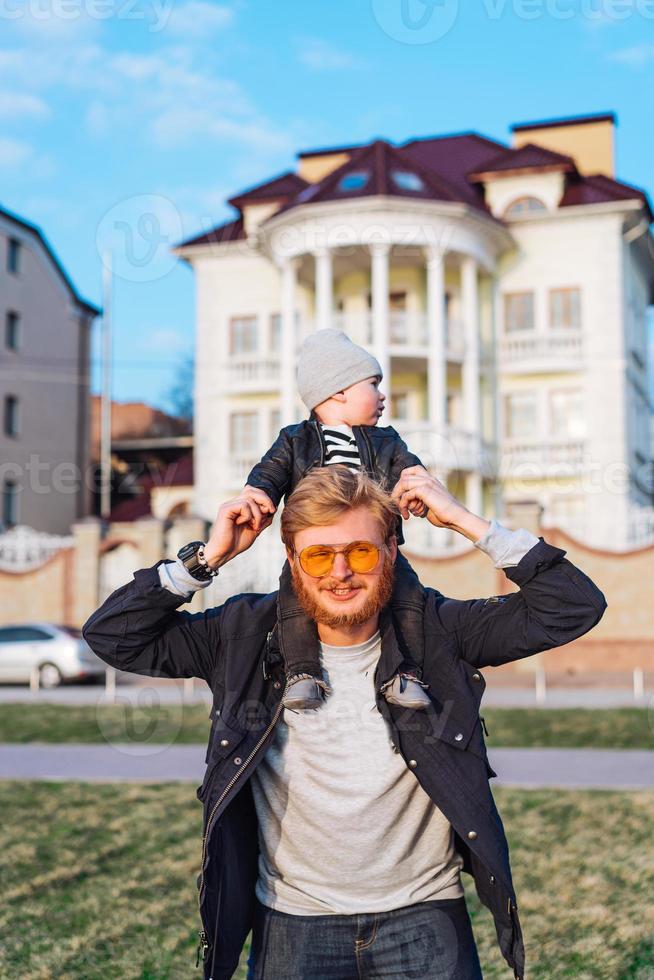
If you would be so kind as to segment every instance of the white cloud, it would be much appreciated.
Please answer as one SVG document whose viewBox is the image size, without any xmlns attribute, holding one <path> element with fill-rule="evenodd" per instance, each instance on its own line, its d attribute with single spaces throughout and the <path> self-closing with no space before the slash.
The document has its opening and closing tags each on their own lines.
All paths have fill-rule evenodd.
<svg viewBox="0 0 654 980">
<path fill-rule="evenodd" d="M 187 0 L 189 1 L 179 6 L 174 7 L 168 17 L 163 29 L 185 37 L 204 38 L 229 26 L 233 19 L 233 11 L 228 7 L 203 0 Z"/>
<path fill-rule="evenodd" d="M 305 67 L 315 71 L 326 71 L 349 70 L 364 66 L 353 54 L 342 49 L 335 47 L 328 42 L 319 38 L 303 37 L 296 39 L 297 56 L 300 63 Z"/>
<path fill-rule="evenodd" d="M 613 52 L 608 55 L 608 60 L 634 67 L 642 67 L 654 59 L 654 44 L 643 43 L 632 47 L 619 50 Z"/>
<path fill-rule="evenodd" d="M 0 167 L 8 169 L 12 169 L 22 165 L 33 157 L 33 148 L 26 142 L 8 137 L 0 137 Z"/>
<path fill-rule="evenodd" d="M 23 119 L 27 117 L 36 118 L 43 118 L 49 115 L 49 109 L 44 100 L 37 96 L 27 93 L 14 92 L 7 90 L 0 90 L 0 119 Z"/>
<path fill-rule="evenodd" d="M 146 350 L 153 355 L 164 353 L 173 354 L 189 352 L 189 340 L 179 330 L 172 328 L 161 327 L 155 328 L 143 334 L 136 346 L 141 350 Z"/>
</svg>

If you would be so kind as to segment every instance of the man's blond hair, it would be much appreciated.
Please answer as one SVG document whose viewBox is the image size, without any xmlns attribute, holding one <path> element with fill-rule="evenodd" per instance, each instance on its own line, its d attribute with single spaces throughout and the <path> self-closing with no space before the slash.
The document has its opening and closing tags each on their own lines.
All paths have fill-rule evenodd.
<svg viewBox="0 0 654 980">
<path fill-rule="evenodd" d="M 365 508 L 378 522 L 385 543 L 396 531 L 396 523 L 399 516 L 399 509 L 387 492 L 362 469 L 354 470 L 343 463 L 314 468 L 300 481 L 286 502 L 281 517 L 281 538 L 286 547 L 293 551 L 295 534 L 307 528 L 332 524 L 346 513 L 356 508 Z"/>
</svg>

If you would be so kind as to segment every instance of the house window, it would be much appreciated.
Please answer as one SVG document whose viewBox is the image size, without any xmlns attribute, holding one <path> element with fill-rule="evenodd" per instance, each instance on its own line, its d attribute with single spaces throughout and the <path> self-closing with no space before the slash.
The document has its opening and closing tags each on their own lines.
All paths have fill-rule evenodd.
<svg viewBox="0 0 654 980">
<path fill-rule="evenodd" d="M 406 391 L 396 391 L 391 394 L 391 418 L 399 420 L 404 420 L 409 419 L 409 393 Z"/>
<path fill-rule="evenodd" d="M 504 324 L 506 333 L 524 330 L 533 330 L 535 325 L 534 316 L 534 292 L 504 293 Z"/>
<path fill-rule="evenodd" d="M 580 311 L 580 289 L 575 288 L 550 289 L 550 323 L 551 327 L 572 328 L 577 328 L 581 326 Z"/>
<path fill-rule="evenodd" d="M 536 393 L 526 391 L 513 393 L 504 396 L 504 407 L 505 437 L 515 439 L 531 439 L 537 436 L 539 431 L 538 424 L 538 406 Z"/>
<path fill-rule="evenodd" d="M 2 523 L 8 527 L 18 524 L 18 487 L 16 482 L 7 478 L 3 483 L 2 502 Z"/>
<path fill-rule="evenodd" d="M 586 437 L 586 424 L 582 390 L 577 388 L 569 389 L 555 389 L 549 392 L 550 432 L 555 437 L 576 439 Z"/>
<path fill-rule="evenodd" d="M 14 350 L 18 350 L 20 343 L 19 329 L 20 325 L 20 318 L 18 313 L 14 311 L 7 311 L 5 321 L 5 345 L 7 349 Z"/>
<path fill-rule="evenodd" d="M 4 403 L 4 434 L 10 436 L 17 436 L 19 432 L 18 405 L 18 398 L 13 395 L 6 395 Z"/>
<path fill-rule="evenodd" d="M 230 414 L 230 449 L 233 454 L 239 456 L 251 456 L 256 454 L 258 450 L 258 414 L 254 412 L 240 412 Z"/>
<path fill-rule="evenodd" d="M 281 411 L 278 409 L 273 409 L 270 414 L 270 436 L 273 441 L 278 437 L 281 427 Z"/>
<path fill-rule="evenodd" d="M 277 313 L 270 316 L 269 331 L 269 348 L 272 353 L 278 353 L 281 348 L 281 314 Z"/>
<path fill-rule="evenodd" d="M 258 347 L 257 328 L 257 317 L 233 317 L 230 321 L 230 354 L 234 355 L 251 353 L 255 353 Z"/>
<path fill-rule="evenodd" d="M 341 178 L 338 184 L 338 190 L 347 191 L 359 190 L 365 187 L 368 181 L 369 175 L 367 171 L 361 171 L 357 172 L 352 172 L 345 175 Z"/>
<path fill-rule="evenodd" d="M 392 171 L 392 179 L 397 188 L 404 191 L 422 192 L 426 187 L 421 177 L 415 173 L 407 171 Z"/>
<path fill-rule="evenodd" d="M 532 213 L 545 212 L 547 209 L 543 201 L 533 196 L 523 196 L 513 201 L 505 210 L 504 213 L 504 219 L 512 218 L 516 216 L 528 214 Z"/>
<path fill-rule="evenodd" d="M 18 274 L 20 265 L 21 244 L 19 240 L 14 238 L 9 238 L 8 242 L 7 259 L 7 272 L 14 274 Z"/>
</svg>

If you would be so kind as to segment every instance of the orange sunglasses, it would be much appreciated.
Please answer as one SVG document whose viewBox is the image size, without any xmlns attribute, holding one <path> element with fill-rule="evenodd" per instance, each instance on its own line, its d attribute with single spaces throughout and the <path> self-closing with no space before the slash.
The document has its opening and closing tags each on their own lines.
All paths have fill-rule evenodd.
<svg viewBox="0 0 654 980">
<path fill-rule="evenodd" d="M 299 554 L 295 553 L 304 571 L 312 577 L 323 577 L 332 571 L 336 554 L 342 553 L 351 571 L 355 573 L 365 574 L 374 570 L 378 563 L 381 549 L 387 545 L 378 546 L 368 541 L 355 541 L 339 548 L 319 544 L 306 547 Z"/>
</svg>

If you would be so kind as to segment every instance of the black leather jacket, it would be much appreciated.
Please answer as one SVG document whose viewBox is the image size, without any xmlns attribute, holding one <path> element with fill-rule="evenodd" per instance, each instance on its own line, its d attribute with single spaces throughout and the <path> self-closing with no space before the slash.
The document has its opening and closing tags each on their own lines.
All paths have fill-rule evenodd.
<svg viewBox="0 0 654 980">
<path fill-rule="evenodd" d="M 157 565 L 135 571 L 133 580 L 113 592 L 83 626 L 83 636 L 97 655 L 110 666 L 143 675 L 204 678 L 213 694 L 206 774 L 196 794 L 203 804 L 204 835 L 198 884 L 205 980 L 230 980 L 237 969 L 240 953 L 252 924 L 258 856 L 258 826 L 250 782 L 281 717 L 284 688 L 283 651 L 297 643 L 297 619 L 280 614 L 278 593 L 238 595 L 216 608 L 194 614 L 176 609 L 187 600 L 161 587 Z M 375 672 L 376 705 L 387 723 L 392 741 L 428 795 L 453 825 L 455 847 L 464 857 L 464 870 L 473 876 L 480 900 L 493 913 L 500 949 L 516 978 L 524 978 L 524 949 L 505 831 L 487 780 L 495 774 L 488 761 L 479 711 L 485 681 L 480 669 L 505 664 L 572 641 L 597 625 L 607 605 L 603 594 L 588 576 L 564 557 L 566 553 L 540 539 L 515 566 L 504 570 L 519 589 L 515 594 L 457 601 L 428 588 L 424 614 L 425 674 L 433 704 L 426 712 L 406 711 L 385 701 L 380 688 L 394 674 L 403 659 L 388 606 L 380 615 L 381 653 Z"/>
<path fill-rule="evenodd" d="M 324 465 L 325 446 L 320 424 L 314 417 L 282 429 L 272 446 L 248 475 L 247 483 L 265 491 L 277 507 L 284 495 L 289 495 L 298 483 L 312 467 Z M 406 445 L 394 428 L 390 426 L 352 426 L 353 436 L 357 444 L 362 464 L 370 476 L 375 477 L 389 492 L 393 488 L 404 468 L 422 464 L 419 458 L 408 450 Z"/>
</svg>

